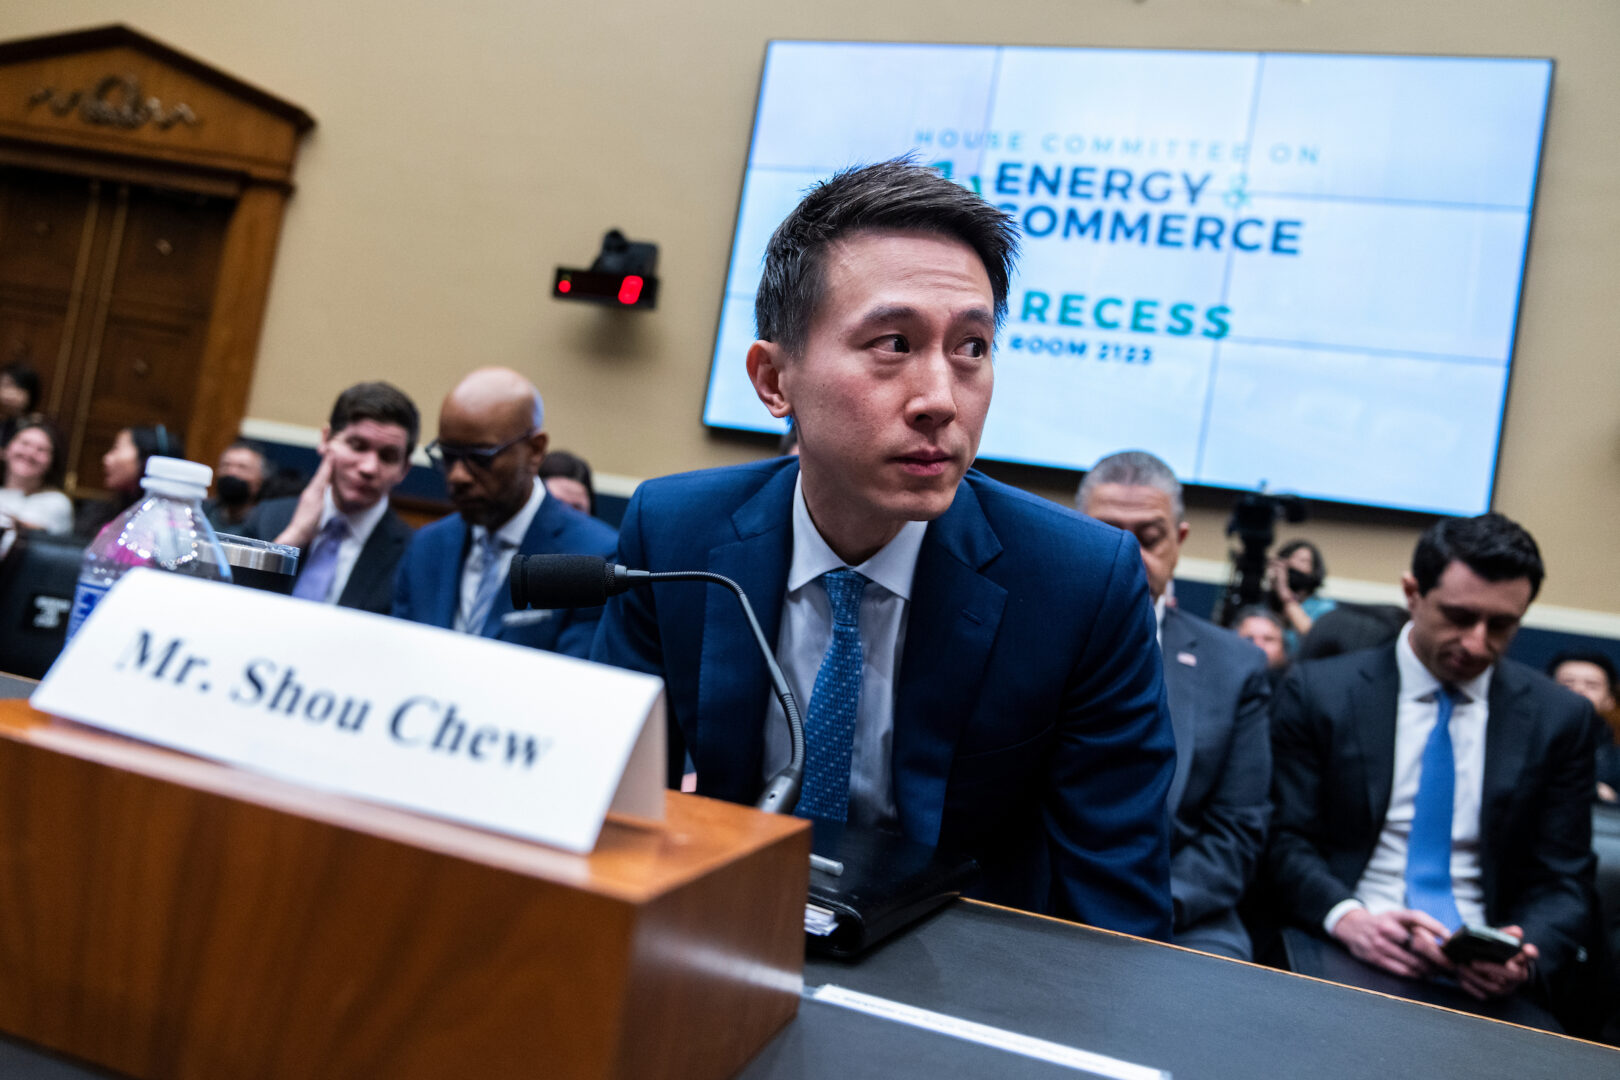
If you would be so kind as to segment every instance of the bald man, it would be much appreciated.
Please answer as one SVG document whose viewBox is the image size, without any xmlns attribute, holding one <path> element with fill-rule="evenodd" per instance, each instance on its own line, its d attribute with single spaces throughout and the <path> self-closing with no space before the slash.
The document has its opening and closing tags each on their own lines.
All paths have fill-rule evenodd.
<svg viewBox="0 0 1620 1080">
<path fill-rule="evenodd" d="M 394 616 L 462 632 L 582 657 L 588 652 L 600 608 L 571 611 L 513 611 L 506 577 L 515 554 L 571 554 L 612 555 L 617 539 L 614 529 L 548 495 L 536 475 L 547 448 L 542 399 L 532 383 L 514 370 L 487 367 L 467 375 L 446 397 L 440 409 L 438 437 L 426 450 L 445 479 L 448 495 L 458 512 L 417 532 L 395 579 Z"/>
</svg>

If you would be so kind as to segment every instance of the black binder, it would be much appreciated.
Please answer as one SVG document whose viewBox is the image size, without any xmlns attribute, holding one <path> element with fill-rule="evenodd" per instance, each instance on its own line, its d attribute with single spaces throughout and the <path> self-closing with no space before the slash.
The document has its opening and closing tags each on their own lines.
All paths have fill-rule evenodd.
<svg viewBox="0 0 1620 1080">
<path fill-rule="evenodd" d="M 818 859 L 812 861 L 807 910 L 807 947 L 810 951 L 842 958 L 851 958 L 955 898 L 979 874 L 978 864 L 972 859 L 940 851 L 898 835 L 816 819 L 813 825 L 813 850 Z M 822 934 L 808 932 L 815 907 L 831 914 L 832 931 Z M 817 864 L 822 859 L 838 864 L 843 872 L 835 874 Z"/>
</svg>

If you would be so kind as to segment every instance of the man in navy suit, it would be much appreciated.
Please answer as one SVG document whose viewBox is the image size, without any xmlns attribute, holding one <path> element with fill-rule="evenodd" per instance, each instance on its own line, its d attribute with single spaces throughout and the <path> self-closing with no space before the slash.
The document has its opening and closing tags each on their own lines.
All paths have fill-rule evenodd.
<svg viewBox="0 0 1620 1080">
<path fill-rule="evenodd" d="M 409 397 L 387 382 L 366 382 L 348 388 L 338 396 L 319 441 L 320 466 L 300 496 L 269 500 L 256 507 L 238 529 L 242 535 L 297 547 L 301 552 L 294 596 L 384 615 L 392 608 L 395 571 L 410 539 L 412 529 L 389 508 L 389 494 L 406 476 L 419 432 L 419 412 Z"/>
<path fill-rule="evenodd" d="M 882 829 L 973 855 L 984 869 L 973 895 L 1162 940 L 1170 931 L 1168 823 L 1164 807 L 1175 758 L 1144 571 L 1131 537 L 970 471 L 992 393 L 991 345 L 1004 312 L 1015 237 L 1010 218 L 967 190 L 916 164 L 891 162 L 846 172 L 814 189 L 776 231 L 767 250 L 747 368 L 757 394 L 773 416 L 794 418 L 800 456 L 649 481 L 633 496 L 621 532 L 620 561 L 649 570 L 708 569 L 737 579 L 749 594 L 806 716 L 807 765 L 799 813 Z M 747 803 L 789 758 L 789 738 L 735 599 L 699 584 L 675 583 L 616 596 L 603 615 L 592 658 L 664 676 L 670 712 L 672 774 L 690 753 L 699 793 Z"/>
<path fill-rule="evenodd" d="M 1411 619 L 1392 644 L 1299 665 L 1281 682 L 1273 708 L 1273 835 L 1265 873 L 1285 920 L 1290 962 L 1295 970 L 1522 1022 L 1547 1025 L 1545 1014 L 1528 1004 L 1583 968 L 1597 940 L 1591 820 L 1596 724 L 1590 703 L 1504 655 L 1544 577 L 1539 549 L 1526 530 L 1497 513 L 1474 518 L 1441 520 L 1421 537 L 1403 585 Z M 1462 924 L 1498 927 L 1524 944 L 1509 961 L 1453 963 L 1439 946 Z"/>
<path fill-rule="evenodd" d="M 446 397 L 440 411 L 438 437 L 427 452 L 445 477 L 448 493 L 458 512 L 418 531 L 398 571 L 393 610 L 395 617 L 580 657 L 588 652 L 599 609 L 514 612 L 506 579 L 515 554 L 580 554 L 606 556 L 614 550 L 616 534 L 609 526 L 549 496 L 537 474 L 547 446 L 542 401 L 534 385 L 516 371 L 488 367 L 469 374 Z"/>
<path fill-rule="evenodd" d="M 1168 802 L 1172 814 L 1171 869 L 1175 943 L 1241 960 L 1253 959 L 1250 939 L 1236 912 L 1238 903 L 1259 867 L 1270 809 L 1268 796 L 1271 762 L 1267 708 L 1270 696 L 1264 653 L 1235 634 L 1170 604 L 1170 584 L 1188 531 L 1180 483 L 1164 461 L 1143 451 L 1128 451 L 1103 458 L 1087 473 L 1076 498 L 1081 512 L 1134 534 L 1140 547 L 1158 618 L 1164 677 L 1178 754 Z"/>
</svg>

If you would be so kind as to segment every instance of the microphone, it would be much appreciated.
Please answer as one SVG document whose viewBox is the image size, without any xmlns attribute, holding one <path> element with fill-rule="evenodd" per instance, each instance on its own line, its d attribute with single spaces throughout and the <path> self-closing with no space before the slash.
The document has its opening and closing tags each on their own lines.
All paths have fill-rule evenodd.
<svg viewBox="0 0 1620 1080">
<path fill-rule="evenodd" d="M 790 733 L 791 754 L 789 764 L 768 781 L 755 807 L 765 812 L 789 814 L 795 809 L 802 784 L 805 755 L 804 729 L 798 707 L 741 585 L 722 575 L 701 571 L 653 572 L 629 569 L 592 555 L 519 555 L 513 557 L 509 577 L 513 609 L 590 607 L 604 604 L 609 598 L 633 588 L 662 581 L 701 581 L 724 586 L 737 598 L 769 674 L 773 689 L 786 717 Z"/>
</svg>

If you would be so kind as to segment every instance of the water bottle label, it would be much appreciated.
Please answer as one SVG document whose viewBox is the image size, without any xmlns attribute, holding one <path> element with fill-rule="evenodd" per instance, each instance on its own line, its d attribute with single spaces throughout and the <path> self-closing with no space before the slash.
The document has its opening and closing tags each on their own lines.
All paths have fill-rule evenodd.
<svg viewBox="0 0 1620 1080">
<path fill-rule="evenodd" d="M 80 580 L 75 592 L 67 635 L 68 640 L 72 639 L 85 619 L 111 588 L 111 583 L 98 583 Z"/>
</svg>

